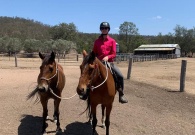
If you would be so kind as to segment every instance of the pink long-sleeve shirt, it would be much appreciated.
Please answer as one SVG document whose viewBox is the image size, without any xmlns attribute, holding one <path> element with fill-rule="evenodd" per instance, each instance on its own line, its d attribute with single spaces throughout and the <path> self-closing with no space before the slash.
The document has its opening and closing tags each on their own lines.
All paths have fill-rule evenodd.
<svg viewBox="0 0 195 135">
<path fill-rule="evenodd" d="M 96 41 L 94 43 L 93 50 L 96 55 L 98 58 L 98 59 L 102 60 L 105 56 L 108 56 L 108 62 L 113 62 L 115 57 L 116 57 L 116 41 L 114 39 L 107 35 L 107 37 L 104 41 L 101 35 L 97 40 L 96 38 Z"/>
</svg>

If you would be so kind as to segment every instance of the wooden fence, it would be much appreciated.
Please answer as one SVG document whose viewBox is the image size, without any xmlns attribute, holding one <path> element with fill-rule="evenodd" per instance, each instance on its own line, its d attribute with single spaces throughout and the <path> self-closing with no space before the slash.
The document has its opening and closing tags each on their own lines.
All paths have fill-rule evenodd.
<svg viewBox="0 0 195 135">
<path fill-rule="evenodd" d="M 120 61 L 128 61 L 130 57 L 131 59 L 132 57 L 132 61 L 135 62 L 142 62 L 147 61 L 162 60 L 169 59 L 173 59 L 177 58 L 177 55 L 175 54 L 159 55 L 158 54 L 156 55 L 141 55 L 125 54 L 118 54 L 115 59 L 115 60 L 118 64 Z"/>
</svg>

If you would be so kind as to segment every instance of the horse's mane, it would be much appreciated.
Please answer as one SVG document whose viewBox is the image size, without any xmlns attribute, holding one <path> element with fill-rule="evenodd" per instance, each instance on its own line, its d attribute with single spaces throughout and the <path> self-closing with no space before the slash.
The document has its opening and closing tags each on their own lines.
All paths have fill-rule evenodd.
<svg viewBox="0 0 195 135">
<path fill-rule="evenodd" d="M 84 66 L 85 64 L 89 64 L 91 61 L 91 55 L 90 57 L 91 54 L 88 55 L 87 54 L 83 61 Z"/>
</svg>

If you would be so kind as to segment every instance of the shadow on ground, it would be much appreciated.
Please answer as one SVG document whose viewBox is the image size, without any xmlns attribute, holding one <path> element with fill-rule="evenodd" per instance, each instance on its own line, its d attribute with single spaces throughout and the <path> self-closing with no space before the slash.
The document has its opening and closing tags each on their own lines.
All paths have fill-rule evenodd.
<svg viewBox="0 0 195 135">
<path fill-rule="evenodd" d="M 20 121 L 21 123 L 18 128 L 18 135 L 41 135 L 42 119 L 42 117 L 29 115 L 23 115 Z M 89 122 L 84 123 L 78 122 L 74 122 L 69 124 L 63 129 L 62 128 L 62 132 L 58 133 L 56 133 L 56 135 L 91 135 L 92 131 L 92 127 Z M 56 131 L 48 131 L 47 134 L 55 134 L 55 132 Z"/>
<path fill-rule="evenodd" d="M 35 116 L 29 115 L 23 115 L 20 121 L 21 123 L 18 128 L 18 135 L 40 135 L 42 124 L 42 117 Z"/>
<path fill-rule="evenodd" d="M 75 122 L 68 124 L 65 128 L 64 133 L 61 134 L 64 135 L 91 135 L 92 133 L 92 125 L 91 127 L 90 123 L 86 122 L 87 123 L 76 122 Z"/>
</svg>

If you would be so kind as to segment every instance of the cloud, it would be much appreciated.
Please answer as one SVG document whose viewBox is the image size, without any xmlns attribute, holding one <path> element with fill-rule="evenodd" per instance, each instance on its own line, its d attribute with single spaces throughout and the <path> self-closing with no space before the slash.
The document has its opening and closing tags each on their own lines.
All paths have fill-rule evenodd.
<svg viewBox="0 0 195 135">
<path fill-rule="evenodd" d="M 162 17 L 158 15 L 159 16 L 153 17 L 154 20 L 158 20 L 162 19 Z"/>
<path fill-rule="evenodd" d="M 117 28 L 113 28 L 116 30 L 120 30 L 119 27 L 115 27 Z"/>
</svg>

